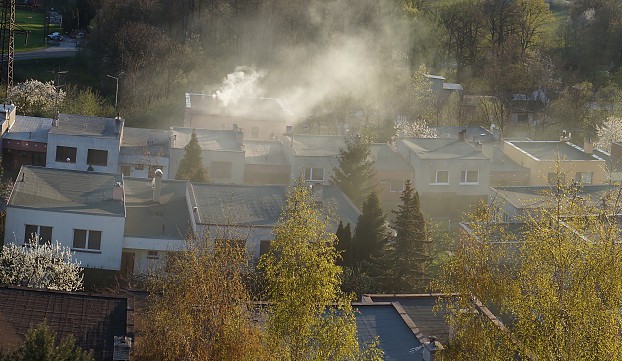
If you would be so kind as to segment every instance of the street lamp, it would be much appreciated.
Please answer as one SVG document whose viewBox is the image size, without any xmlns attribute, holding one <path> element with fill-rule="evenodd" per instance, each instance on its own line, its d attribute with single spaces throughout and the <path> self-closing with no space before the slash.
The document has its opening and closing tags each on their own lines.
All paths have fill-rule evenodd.
<svg viewBox="0 0 622 361">
<path fill-rule="evenodd" d="M 106 75 L 107 77 L 112 78 L 116 80 L 116 84 L 115 101 L 115 110 L 117 114 L 117 117 L 119 117 L 118 104 L 118 94 L 119 78 L 111 75 Z"/>
</svg>

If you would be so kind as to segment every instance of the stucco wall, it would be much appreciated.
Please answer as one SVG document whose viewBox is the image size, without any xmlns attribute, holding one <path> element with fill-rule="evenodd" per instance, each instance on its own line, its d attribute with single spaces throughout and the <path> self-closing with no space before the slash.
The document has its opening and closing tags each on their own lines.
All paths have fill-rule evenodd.
<svg viewBox="0 0 622 361">
<path fill-rule="evenodd" d="M 73 247 L 73 229 L 80 229 L 101 231 L 101 250 L 97 253 L 89 253 L 81 251 L 76 251 L 74 257 L 81 262 L 82 267 L 119 270 L 121 262 L 123 235 L 124 231 L 124 217 L 108 216 L 43 211 L 10 207 L 7 210 L 6 222 L 5 243 L 15 243 L 21 246 L 24 242 L 25 230 L 25 224 L 52 226 L 52 241 L 58 240 L 63 246 Z"/>
<path fill-rule="evenodd" d="M 87 163 L 88 149 L 104 150 L 108 152 L 107 166 L 101 166 L 93 165 L 93 170 L 101 172 L 116 173 L 118 170 L 118 163 L 120 146 L 119 139 L 99 137 L 77 136 L 71 136 L 55 134 L 49 134 L 48 139 L 46 167 L 50 168 L 54 168 L 78 170 L 87 170 L 89 166 Z M 56 161 L 56 146 L 77 147 L 76 159 L 76 163 L 60 162 Z"/>
</svg>

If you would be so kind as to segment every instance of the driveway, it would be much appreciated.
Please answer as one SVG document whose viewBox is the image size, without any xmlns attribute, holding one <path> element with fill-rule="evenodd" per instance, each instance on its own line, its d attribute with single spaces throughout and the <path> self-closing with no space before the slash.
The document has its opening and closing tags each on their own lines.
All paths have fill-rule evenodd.
<svg viewBox="0 0 622 361">
<path fill-rule="evenodd" d="M 70 57 L 75 55 L 80 50 L 77 46 L 76 40 L 68 37 L 58 43 L 60 45 L 49 45 L 44 49 L 35 50 L 22 52 L 16 52 L 15 55 L 14 60 L 27 60 L 39 58 L 49 58 Z"/>
</svg>

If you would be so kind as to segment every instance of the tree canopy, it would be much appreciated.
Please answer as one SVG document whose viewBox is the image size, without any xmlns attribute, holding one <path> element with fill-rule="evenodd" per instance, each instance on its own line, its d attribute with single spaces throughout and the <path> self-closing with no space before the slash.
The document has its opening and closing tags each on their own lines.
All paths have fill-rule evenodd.
<svg viewBox="0 0 622 361">
<path fill-rule="evenodd" d="M 195 182 L 208 182 L 209 180 L 207 169 L 203 163 L 202 154 L 202 150 L 198 141 L 196 134 L 193 129 L 190 141 L 184 148 L 185 150 L 184 155 L 179 165 L 175 178 L 189 180 Z"/>
<path fill-rule="evenodd" d="M 331 180 L 332 183 L 338 185 L 341 189 L 357 206 L 361 205 L 366 197 L 375 187 L 374 181 L 375 171 L 373 167 L 373 160 L 370 159 L 370 142 L 359 134 L 346 139 L 346 148 L 340 148 L 338 159 L 339 164 L 334 170 L 334 175 Z"/>
</svg>

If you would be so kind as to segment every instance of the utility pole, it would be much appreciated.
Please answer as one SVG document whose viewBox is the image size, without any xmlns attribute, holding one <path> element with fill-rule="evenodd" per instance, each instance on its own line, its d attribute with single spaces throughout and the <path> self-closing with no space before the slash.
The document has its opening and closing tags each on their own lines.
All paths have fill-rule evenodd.
<svg viewBox="0 0 622 361">
<path fill-rule="evenodd" d="M 119 82 L 119 78 L 111 75 L 106 74 L 108 75 L 105 76 L 112 78 L 116 80 L 116 84 L 115 99 L 115 111 L 117 115 L 117 119 L 120 116 L 118 108 L 118 92 Z"/>
</svg>

